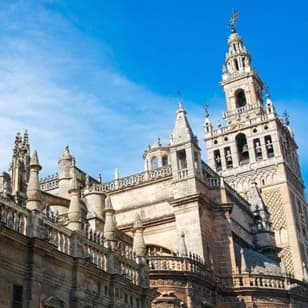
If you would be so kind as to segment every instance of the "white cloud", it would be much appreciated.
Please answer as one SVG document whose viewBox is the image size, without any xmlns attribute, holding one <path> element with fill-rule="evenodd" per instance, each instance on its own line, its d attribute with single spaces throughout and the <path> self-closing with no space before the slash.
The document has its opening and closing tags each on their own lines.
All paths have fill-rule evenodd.
<svg viewBox="0 0 308 308">
<path fill-rule="evenodd" d="M 28 128 L 32 148 L 37 148 L 43 168 L 43 175 L 56 171 L 58 158 L 66 143 L 70 144 L 79 165 L 92 173 L 102 171 L 109 177 L 113 174 L 112 168 L 119 167 L 123 173 L 142 171 L 141 155 L 148 142 L 152 143 L 155 134 L 169 136 L 170 131 L 160 124 L 166 120 L 173 122 L 175 103 L 172 107 L 168 98 L 161 97 L 146 88 L 131 81 L 120 73 L 112 70 L 108 58 L 111 49 L 105 46 L 101 51 L 107 51 L 107 56 L 101 55 L 99 59 L 92 58 L 91 53 L 84 54 L 83 50 L 74 50 L 81 40 L 92 43 L 70 24 L 40 7 L 27 15 L 24 8 L 18 3 L 9 9 L 7 15 L 0 14 L 0 26 L 6 25 L 7 32 L 3 33 L 0 43 L 8 48 L 0 53 L 0 118 L 3 128 L 0 132 L 0 169 L 7 169 L 16 132 Z M 67 42 L 66 38 L 72 36 L 77 42 Z M 83 82 L 91 84 L 90 89 L 83 85 Z"/>
</svg>

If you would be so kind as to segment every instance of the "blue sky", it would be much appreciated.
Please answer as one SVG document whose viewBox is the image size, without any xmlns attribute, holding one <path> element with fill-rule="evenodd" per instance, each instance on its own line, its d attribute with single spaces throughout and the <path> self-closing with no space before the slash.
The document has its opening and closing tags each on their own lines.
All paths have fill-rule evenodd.
<svg viewBox="0 0 308 308">
<path fill-rule="evenodd" d="M 208 103 L 212 120 L 216 123 L 225 109 L 224 94 L 219 85 L 227 44 L 229 18 L 234 7 L 241 13 L 237 28 L 253 58 L 253 64 L 270 89 L 273 103 L 281 114 L 287 108 L 297 140 L 304 178 L 308 183 L 308 148 L 306 134 L 308 130 L 307 91 L 308 51 L 307 37 L 308 33 L 307 4 L 305 0 L 279 1 L 279 5 L 267 1 L 164 1 L 118 0 L 82 1 L 46 1 L 0 1 L 0 119 L 2 128 L 0 132 L 0 168 L 7 170 L 16 131 L 29 130 L 32 149 L 36 148 L 43 166 L 42 175 L 46 175 L 57 171 L 57 161 L 65 146 L 69 144 L 79 166 L 94 176 L 101 171 L 104 180 L 112 179 L 115 167 L 119 168 L 121 176 L 143 171 L 142 155 L 145 148 L 159 137 L 167 143 L 174 125 L 178 89 L 182 91 L 184 104 L 194 131 L 198 135 L 204 158 L 205 154 L 203 139 L 203 104 Z"/>
</svg>

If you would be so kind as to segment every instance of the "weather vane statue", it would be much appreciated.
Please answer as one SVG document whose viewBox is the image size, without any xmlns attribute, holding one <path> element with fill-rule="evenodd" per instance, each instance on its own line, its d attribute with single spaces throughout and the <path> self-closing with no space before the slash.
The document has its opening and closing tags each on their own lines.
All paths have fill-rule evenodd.
<svg viewBox="0 0 308 308">
<path fill-rule="evenodd" d="M 236 31 L 235 25 L 237 20 L 239 17 L 239 12 L 235 10 L 234 9 L 231 17 L 229 23 L 231 30 L 232 33 L 235 33 Z"/>
</svg>

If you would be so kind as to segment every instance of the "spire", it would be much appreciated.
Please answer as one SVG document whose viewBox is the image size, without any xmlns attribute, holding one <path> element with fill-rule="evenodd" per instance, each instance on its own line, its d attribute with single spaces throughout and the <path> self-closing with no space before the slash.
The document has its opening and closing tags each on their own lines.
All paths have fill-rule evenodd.
<svg viewBox="0 0 308 308">
<path fill-rule="evenodd" d="M 246 273 L 248 272 L 247 267 L 246 261 L 244 253 L 244 249 L 242 247 L 240 251 L 241 263 L 241 273 Z"/>
<path fill-rule="evenodd" d="M 185 240 L 185 233 L 183 232 L 182 231 L 180 236 L 179 255 L 183 257 L 184 257 L 188 255 L 188 253 Z"/>
<path fill-rule="evenodd" d="M 35 150 L 32 155 L 30 163 L 30 173 L 29 180 L 27 188 L 27 200 L 26 207 L 31 210 L 41 210 L 41 194 L 39 182 L 39 172 L 41 169 L 38 158 L 37 151 Z"/>
<path fill-rule="evenodd" d="M 137 213 L 135 217 L 134 228 L 133 249 L 136 254 L 136 257 L 145 257 L 146 249 L 146 247 L 143 234 L 144 229 L 142 221 L 139 214 Z"/>
<path fill-rule="evenodd" d="M 270 230 L 271 223 L 270 220 L 270 215 L 262 197 L 259 189 L 256 182 L 253 182 L 249 191 L 247 194 L 247 199 L 252 206 L 252 208 L 251 209 L 256 216 L 259 215 L 262 220 L 262 224 L 263 230 Z"/>
<path fill-rule="evenodd" d="M 173 144 L 182 143 L 190 141 L 192 141 L 196 142 L 196 137 L 194 136 L 191 128 L 186 115 L 186 112 L 183 106 L 181 95 L 179 98 L 179 103 L 178 108 L 176 114 L 176 121 L 172 136 L 172 142 Z"/>
<path fill-rule="evenodd" d="M 104 209 L 105 215 L 104 235 L 105 240 L 108 241 L 116 241 L 116 229 L 115 225 L 114 216 L 115 211 L 113 208 L 110 196 L 108 194 L 105 200 L 105 211 Z"/>
<path fill-rule="evenodd" d="M 75 172 L 71 180 L 71 183 L 69 191 L 68 191 L 70 195 L 70 203 L 69 207 L 68 214 L 69 221 L 67 227 L 73 231 L 81 231 L 82 229 L 82 213 L 80 195 L 80 191 Z"/>
</svg>

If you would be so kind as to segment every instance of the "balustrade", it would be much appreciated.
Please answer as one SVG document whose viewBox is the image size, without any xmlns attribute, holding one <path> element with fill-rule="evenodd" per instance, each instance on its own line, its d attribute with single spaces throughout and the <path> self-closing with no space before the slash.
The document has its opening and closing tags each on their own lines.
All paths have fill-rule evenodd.
<svg viewBox="0 0 308 308">
<path fill-rule="evenodd" d="M 149 268 L 149 272 L 167 271 L 178 272 L 186 272 L 195 273 L 201 276 L 206 277 L 210 279 L 212 278 L 212 274 L 206 264 L 201 261 L 199 257 L 195 256 L 184 257 L 176 256 L 161 256 L 155 255 L 157 256 L 148 256 L 147 261 Z"/>
<path fill-rule="evenodd" d="M 180 169 L 182 170 L 178 170 L 178 179 L 184 179 L 188 177 L 188 169 Z"/>
<path fill-rule="evenodd" d="M 28 222 L 29 215 L 28 211 L 24 208 L 9 204 L 10 203 L 3 201 L 5 200 L 0 200 L 0 222 L 7 227 L 16 231 L 24 235 L 26 235 Z"/>
<path fill-rule="evenodd" d="M 235 288 L 247 287 L 260 288 L 284 289 L 288 289 L 291 284 L 295 282 L 295 279 L 289 276 L 285 275 L 273 275 L 265 274 L 259 273 L 261 274 L 247 273 L 243 273 L 241 274 L 235 274 L 232 276 L 233 286 Z"/>
</svg>

